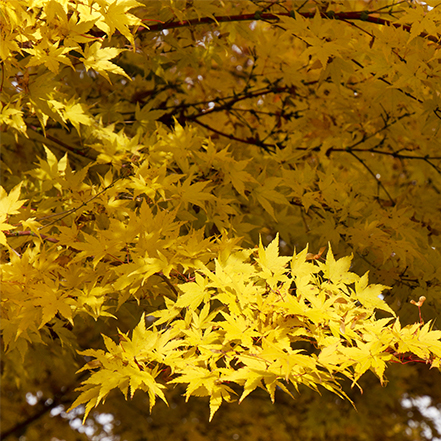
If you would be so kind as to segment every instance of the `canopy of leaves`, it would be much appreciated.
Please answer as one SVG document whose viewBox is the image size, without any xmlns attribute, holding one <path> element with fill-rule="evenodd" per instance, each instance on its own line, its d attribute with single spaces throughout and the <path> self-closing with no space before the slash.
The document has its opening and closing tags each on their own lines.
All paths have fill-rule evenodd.
<svg viewBox="0 0 441 441">
<path fill-rule="evenodd" d="M 68 440 L 109 435 L 102 412 L 114 419 L 112 434 L 130 439 L 185 439 L 279 439 L 350 440 L 426 440 L 440 433 L 410 398 L 424 396 L 440 404 L 441 332 L 436 318 L 441 314 L 441 96 L 441 1 L 373 1 L 71 0 L 0 0 L 0 107 L 2 179 L 0 190 L 2 405 L 2 438 L 41 439 L 41 433 Z M 77 433 L 77 417 L 85 424 Z"/>
</svg>

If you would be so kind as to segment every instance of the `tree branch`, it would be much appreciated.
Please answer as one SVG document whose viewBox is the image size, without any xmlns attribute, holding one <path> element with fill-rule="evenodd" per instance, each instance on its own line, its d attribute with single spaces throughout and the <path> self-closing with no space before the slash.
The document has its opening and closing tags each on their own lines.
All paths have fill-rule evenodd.
<svg viewBox="0 0 441 441">
<path fill-rule="evenodd" d="M 389 193 L 382 183 L 377 177 L 373 171 L 367 166 L 364 160 L 360 158 L 350 149 L 346 150 L 364 166 L 367 170 L 374 178 L 377 182 L 379 186 L 380 187 L 381 187 L 391 202 L 393 206 L 397 205 L 396 204 L 394 200 Z"/>
<path fill-rule="evenodd" d="M 68 396 L 89 373 L 83 372 L 78 377 L 76 382 L 67 387 L 63 393 L 54 394 L 52 403 L 47 405 L 46 405 L 34 414 L 30 416 L 24 420 L 18 423 L 14 426 L 0 433 L 0 439 L 4 440 L 10 436 L 14 435 L 18 437 L 25 433 L 27 427 L 34 422 L 41 418 L 57 406 L 72 402 L 72 399 Z"/>
<path fill-rule="evenodd" d="M 156 24 L 145 27 L 138 28 L 137 33 L 148 32 L 160 32 L 164 30 L 208 24 L 216 24 L 224 22 L 257 21 L 255 20 L 278 21 L 281 16 L 291 17 L 295 20 L 295 15 L 297 14 L 305 18 L 312 18 L 316 15 L 316 11 L 306 12 L 291 11 L 289 12 L 282 12 L 277 14 L 269 13 L 263 13 L 256 11 L 256 13 L 225 16 L 208 17 L 204 17 L 181 21 L 174 21 Z M 410 33 L 412 26 L 400 24 L 378 17 L 370 16 L 377 11 L 366 11 L 336 12 L 330 11 L 327 13 L 321 13 L 322 17 L 338 20 L 357 20 L 385 26 L 392 26 L 396 28 L 401 28 Z M 423 32 L 418 35 L 439 44 L 439 38 Z M 100 32 L 95 34 L 101 36 L 106 34 Z"/>
<path fill-rule="evenodd" d="M 33 236 L 37 237 L 39 236 L 44 240 L 54 243 L 60 242 L 56 239 L 52 237 L 43 234 L 39 235 L 29 230 L 25 230 L 27 231 L 17 231 L 19 232 L 13 231 L 3 231 L 6 237 L 10 237 L 29 236 Z"/>
</svg>

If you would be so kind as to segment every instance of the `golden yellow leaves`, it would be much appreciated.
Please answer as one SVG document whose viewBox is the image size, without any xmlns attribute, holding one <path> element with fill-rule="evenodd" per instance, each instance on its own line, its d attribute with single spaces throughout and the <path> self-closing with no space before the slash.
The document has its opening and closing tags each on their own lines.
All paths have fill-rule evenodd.
<svg viewBox="0 0 441 441">
<path fill-rule="evenodd" d="M 134 45 L 134 35 L 142 21 L 130 13 L 129 9 L 143 5 L 135 0 L 82 2 L 77 0 L 57 1 L 32 1 L 15 0 L 11 2 L 0 2 L 2 43 L 0 50 L 0 56 L 2 60 L 2 82 L 0 88 L 10 99 L 2 98 L 2 102 L 9 101 L 9 106 L 2 106 L 0 122 L 17 131 L 26 134 L 25 126 L 22 122 L 23 108 L 30 107 L 25 111 L 35 112 L 44 128 L 49 118 L 61 123 L 70 122 L 79 131 L 80 124 L 89 126 L 92 121 L 84 105 L 70 89 L 67 94 L 61 91 L 66 89 L 66 75 L 80 75 L 81 65 L 87 71 L 92 70 L 110 82 L 109 73 L 123 76 L 130 79 L 121 67 L 110 61 L 128 48 L 120 48 L 116 42 L 104 44 L 104 38 L 95 36 L 96 31 L 107 34 L 109 40 L 116 33 L 125 37 L 130 43 Z M 65 65 L 73 71 L 69 74 L 62 70 Z"/>
<path fill-rule="evenodd" d="M 75 48 L 69 47 L 58 47 L 59 43 L 51 44 L 46 40 L 42 40 L 39 44 L 35 45 L 32 49 L 22 49 L 32 56 L 25 67 L 29 67 L 42 65 L 46 66 L 49 70 L 55 74 L 59 72 L 59 68 L 60 62 L 73 68 L 71 60 L 65 55 Z"/>
<path fill-rule="evenodd" d="M 1 107 L 0 112 L 0 124 L 3 125 L 8 126 L 20 132 L 26 136 L 26 127 L 25 123 L 23 119 L 23 111 L 12 106 L 1 103 L 0 106 Z"/>
<path fill-rule="evenodd" d="M 19 208 L 21 208 L 23 204 L 27 200 L 19 200 L 21 189 L 22 183 L 12 189 L 8 195 L 2 186 L 0 186 L 0 245 L 8 246 L 5 234 L 2 232 L 5 230 L 10 230 L 16 228 L 15 226 L 8 224 L 8 216 L 16 214 L 20 212 Z"/>
<path fill-rule="evenodd" d="M 384 291 L 391 288 L 386 286 L 380 285 L 368 285 L 368 273 L 367 273 L 355 282 L 355 295 L 362 305 L 368 308 L 373 308 L 380 309 L 386 311 L 395 316 L 395 313 L 389 306 L 382 298 L 381 296 Z"/>
<path fill-rule="evenodd" d="M 123 335 L 119 346 L 109 340 L 106 354 L 87 352 L 102 362 L 101 370 L 92 374 L 91 381 L 87 380 L 77 403 L 88 403 L 87 412 L 109 393 L 110 389 L 118 387 L 124 391 L 128 381 L 132 388 L 148 391 L 150 398 L 150 408 L 161 394 L 164 386 L 153 379 L 160 366 L 167 367 L 172 373 L 171 383 L 187 384 L 185 396 L 210 396 L 210 420 L 224 400 L 231 401 L 234 394 L 228 384 L 235 383 L 243 387 L 240 402 L 258 387 L 267 390 L 272 400 L 277 386 L 291 395 L 290 385 L 297 388 L 300 383 L 317 390 L 319 385 L 345 397 L 334 377 L 337 372 L 356 382 L 368 370 L 373 370 L 382 382 L 387 364 L 397 360 L 397 354 L 410 352 L 437 366 L 441 355 L 440 331 L 431 331 L 428 325 L 402 328 L 397 320 L 375 318 L 375 309 L 382 309 L 395 314 L 379 296 L 386 287 L 379 285 L 368 285 L 367 273 L 362 278 L 350 272 L 351 256 L 336 260 L 330 248 L 324 263 L 314 261 L 306 249 L 292 257 L 279 256 L 277 237 L 268 246 L 222 255 L 212 272 L 206 266 L 196 273 L 195 281 L 181 283 L 178 287 L 181 293 L 176 301 L 166 300 L 165 309 L 154 314 L 159 320 L 146 330 L 144 315 L 131 336 Z M 318 352 L 303 349 L 305 341 L 315 347 Z M 136 371 L 135 379 L 129 378 L 129 366 Z M 110 369 L 116 370 L 115 376 L 110 379 Z"/>
<path fill-rule="evenodd" d="M 230 394 L 224 383 L 231 380 L 244 387 L 242 400 L 257 387 L 265 387 L 273 400 L 276 387 L 322 384 L 336 391 L 330 375 L 340 372 L 355 379 L 370 368 L 382 379 L 394 343 L 413 350 L 436 366 L 436 333 L 415 342 L 418 327 L 390 332 L 388 321 L 375 320 L 375 311 L 394 313 L 381 296 L 385 285 L 368 285 L 368 276 L 355 275 L 350 256 L 338 259 L 316 246 L 331 240 L 335 250 L 352 249 L 370 265 L 398 280 L 410 266 L 406 279 L 436 286 L 435 270 L 439 253 L 437 191 L 440 182 L 421 168 L 405 168 L 406 150 L 436 158 L 438 125 L 426 127 L 415 119 L 399 122 L 411 93 L 427 101 L 421 108 L 413 99 L 416 111 L 432 112 L 436 105 L 436 51 L 417 36 L 424 26 L 435 30 L 437 11 L 425 16 L 416 8 L 403 17 L 413 23 L 408 47 L 399 44 L 407 34 L 387 28 L 372 41 L 368 22 L 357 27 L 316 14 L 311 20 L 302 17 L 281 19 L 276 27 L 262 22 L 254 28 L 231 22 L 223 26 L 231 31 L 227 39 L 205 26 L 150 33 L 134 39 L 140 20 L 129 13 L 137 1 L 1 1 L 4 44 L 0 49 L 3 65 L 1 122 L 18 137 L 36 135 L 27 143 L 43 140 L 35 124 L 36 115 L 61 148 L 90 153 L 90 163 L 71 168 L 63 152 L 58 158 L 48 150 L 25 184 L 32 195 L 32 206 L 19 211 L 37 211 L 38 219 L 19 214 L 24 237 L 15 237 L 8 207 L 0 214 L 11 243 L 30 250 L 2 265 L 7 283 L 5 340 L 11 347 L 43 338 L 47 325 L 59 329 L 83 313 L 100 320 L 133 299 L 139 303 L 164 298 L 163 309 L 153 312 L 157 326 L 147 332 L 139 327 L 118 345 L 106 344 L 108 356 L 95 367 L 109 367 L 107 374 L 95 376 L 83 398 L 94 406 L 115 386 L 128 395 L 138 389 L 147 391 L 155 401 L 155 373 L 143 369 L 163 363 L 179 381 L 188 384 L 187 395 L 211 395 L 211 415 Z M 414 180 L 429 187 L 432 200 L 424 205 L 410 190 L 415 210 L 392 209 L 382 201 L 377 173 L 397 185 L 391 193 L 399 206 L 408 197 L 400 190 Z M 314 246 L 291 257 L 280 256 L 277 240 L 256 250 L 235 250 L 240 237 L 253 244 L 264 226 L 270 234 L 277 230 L 288 244 L 312 242 Z M 86 180 L 88 166 L 104 172 L 93 178 L 107 188 L 121 170 L 131 170 L 120 184 L 107 193 Z M 373 185 L 366 185 L 367 170 L 348 160 L 348 144 L 358 148 L 368 171 L 372 169 Z M 424 268 L 416 277 L 412 267 L 429 249 L 433 281 Z M 64 213 L 63 222 L 52 222 L 51 238 L 38 233 L 46 217 Z M 216 5 L 198 7 L 195 2 L 191 14 L 213 16 Z M 173 19 L 171 8 L 157 5 L 159 21 Z M 259 154 L 259 139 L 263 146 L 277 144 L 276 156 Z M 14 192 L 0 194 L 11 208 L 21 202 Z M 390 158 L 371 167 L 379 150 Z M 316 352 L 298 353 L 300 344 L 313 346 Z M 383 90 L 394 89 L 394 100 L 384 100 Z M 200 119 L 209 133 L 191 126 Z M 417 232 L 423 223 L 431 226 L 426 235 Z M 415 211 L 425 216 L 416 229 Z M 186 10 L 175 14 L 185 20 Z M 274 42 L 280 45 L 274 58 Z M 24 292 L 33 297 L 25 303 Z M 116 74 L 121 80 L 110 84 Z"/>
<path fill-rule="evenodd" d="M 114 1 L 108 0 L 104 5 L 102 1 L 100 11 L 101 15 L 100 19 L 96 22 L 96 26 L 105 32 L 109 38 L 118 30 L 123 35 L 133 44 L 134 42 L 134 36 L 130 31 L 130 27 L 135 27 L 134 30 L 136 33 L 136 27 L 141 25 L 141 20 L 134 15 L 128 12 L 129 10 L 139 6 L 143 6 L 143 4 L 135 0 L 122 0 Z M 88 8 L 90 12 L 93 8 Z"/>
<path fill-rule="evenodd" d="M 278 246 L 279 239 L 278 235 L 269 245 L 265 250 L 261 241 L 260 242 L 258 252 L 258 257 L 256 260 L 261 268 L 260 277 L 266 281 L 270 287 L 274 289 L 283 281 L 288 281 L 284 274 L 286 271 L 286 264 L 292 259 L 289 257 L 279 256 L 279 244 Z"/>
<path fill-rule="evenodd" d="M 130 77 L 126 74 L 122 68 L 110 61 L 123 51 L 120 49 L 110 47 L 102 48 L 102 42 L 97 41 L 89 45 L 87 45 L 84 51 L 84 56 L 79 60 L 84 62 L 83 63 L 86 70 L 92 69 L 101 74 L 110 82 L 108 72 L 124 76 L 130 80 Z"/>
</svg>

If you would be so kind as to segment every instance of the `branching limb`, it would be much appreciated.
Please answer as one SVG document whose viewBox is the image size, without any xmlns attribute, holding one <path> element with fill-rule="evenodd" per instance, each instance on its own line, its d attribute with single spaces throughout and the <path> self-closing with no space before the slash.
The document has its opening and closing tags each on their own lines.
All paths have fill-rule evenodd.
<svg viewBox="0 0 441 441">
<path fill-rule="evenodd" d="M 91 198 L 84 202 L 80 205 L 69 210 L 63 213 L 63 215 L 57 219 L 47 224 L 40 227 L 39 226 L 39 230 L 41 230 L 50 226 L 56 223 L 65 218 L 71 214 L 79 210 L 83 207 L 87 205 L 92 201 L 104 193 L 110 188 L 119 180 L 122 178 L 117 178 L 110 184 Z"/>
<path fill-rule="evenodd" d="M 365 167 L 367 171 L 371 174 L 378 184 L 378 185 L 385 193 L 391 202 L 393 206 L 397 205 L 396 204 L 394 200 L 389 193 L 383 184 L 377 177 L 373 171 L 367 166 L 364 160 L 360 158 L 350 149 L 346 150 Z"/>
<path fill-rule="evenodd" d="M 27 230 L 25 231 L 4 231 L 5 236 L 8 237 L 32 236 L 38 237 L 38 235 L 32 231 Z M 60 242 L 58 240 L 52 237 L 45 235 L 39 235 L 42 239 L 47 241 L 49 242 L 56 243 Z"/>
</svg>

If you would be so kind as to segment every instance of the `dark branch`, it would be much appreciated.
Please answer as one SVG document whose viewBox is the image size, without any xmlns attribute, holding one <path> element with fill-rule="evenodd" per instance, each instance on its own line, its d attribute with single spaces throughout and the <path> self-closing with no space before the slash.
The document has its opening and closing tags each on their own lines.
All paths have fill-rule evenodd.
<svg viewBox="0 0 441 441">
<path fill-rule="evenodd" d="M 270 21 L 278 21 L 280 16 L 285 16 L 294 18 L 295 14 L 301 15 L 305 18 L 314 18 L 316 11 L 306 12 L 294 12 L 294 11 L 275 14 L 269 13 L 261 13 L 258 11 L 255 13 L 226 16 L 208 17 L 204 17 L 181 21 L 174 21 L 156 24 L 145 27 L 140 27 L 137 32 L 158 32 L 171 29 L 207 24 L 216 24 L 224 22 L 233 22 L 261 20 Z M 322 13 L 321 16 L 337 20 L 357 20 L 387 26 L 392 26 L 396 28 L 401 28 L 407 32 L 411 32 L 411 26 L 392 22 L 389 20 L 369 15 L 377 11 L 354 11 L 350 12 L 334 12 Z M 439 44 L 439 39 L 436 37 L 423 32 L 419 36 Z M 105 34 L 101 32 L 96 34 L 96 36 L 102 36 Z"/>
</svg>

